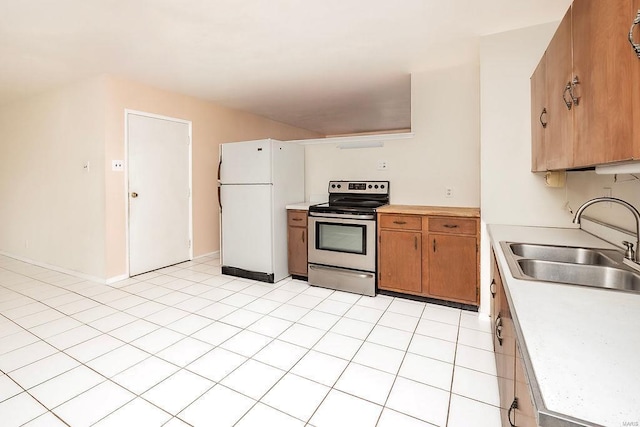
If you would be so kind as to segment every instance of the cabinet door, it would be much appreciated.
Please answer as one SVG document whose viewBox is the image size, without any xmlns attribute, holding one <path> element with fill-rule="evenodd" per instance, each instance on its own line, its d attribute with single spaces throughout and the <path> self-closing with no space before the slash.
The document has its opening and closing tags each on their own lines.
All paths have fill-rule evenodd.
<svg viewBox="0 0 640 427">
<path fill-rule="evenodd" d="M 422 237 L 420 232 L 380 230 L 379 237 L 379 288 L 420 293 L 422 290 L 421 279 Z"/>
<path fill-rule="evenodd" d="M 640 78 L 634 78 L 633 80 L 632 95 L 634 116 L 633 120 L 634 126 L 634 151 L 633 155 L 634 159 L 640 159 Z M 629 44 L 628 49 L 633 58 L 631 76 L 640 76 L 640 58 Z M 628 14 L 628 19 L 627 26 L 631 27 L 631 23 L 640 13 L 640 0 L 634 0 L 632 3 L 632 7 Z M 640 45 L 640 24 L 634 26 L 633 37 L 633 42 Z"/>
<path fill-rule="evenodd" d="M 546 169 L 551 170 L 565 169 L 571 167 L 573 162 L 573 115 L 574 109 L 572 104 L 568 107 L 565 101 L 570 102 L 570 95 L 565 89 L 572 78 L 571 16 L 571 8 L 570 8 L 551 41 L 546 52 L 546 82 L 548 102 L 547 109 L 548 113 L 547 126 L 545 136 L 545 156 Z"/>
<path fill-rule="evenodd" d="M 497 288 L 497 295 L 499 311 L 494 330 L 494 343 L 500 400 L 501 413 L 503 426 L 510 425 L 508 419 L 508 411 L 513 402 L 515 395 L 515 362 L 516 342 L 515 331 L 506 295 L 502 281 L 498 273 L 496 282 Z"/>
<path fill-rule="evenodd" d="M 639 75 L 631 73 L 638 58 L 630 48 L 628 37 L 630 25 L 630 13 L 632 0 L 598 1 L 587 0 L 575 0 L 572 7 L 573 43 L 573 61 L 574 75 L 580 80 L 575 91 L 580 104 L 575 106 L 574 149 L 574 166 L 579 167 L 630 159 L 633 155 L 633 103 L 631 93 L 633 86 Z"/>
<path fill-rule="evenodd" d="M 428 248 L 429 252 L 428 260 L 429 264 L 429 294 L 444 299 L 476 304 L 477 296 L 477 249 L 475 236 L 429 234 Z"/>
<path fill-rule="evenodd" d="M 307 227 L 290 227 L 288 229 L 288 261 L 289 273 L 302 276 L 307 276 Z"/>
<path fill-rule="evenodd" d="M 546 170 L 545 154 L 544 150 L 545 138 L 545 130 L 547 126 L 548 115 L 547 106 L 546 77 L 546 55 L 544 55 L 541 60 L 531 78 L 531 116 L 532 138 L 532 149 L 531 168 L 532 172 L 540 172 Z"/>
<path fill-rule="evenodd" d="M 496 260 L 495 255 L 493 248 L 492 248 L 490 256 L 490 262 L 492 266 L 490 286 L 490 312 L 492 331 L 495 331 L 496 320 L 500 311 L 500 301 L 499 297 L 498 288 L 502 286 L 500 275 Z M 498 350 L 497 349 L 495 344 L 495 337 L 494 340 L 494 351 Z"/>
<path fill-rule="evenodd" d="M 533 405 L 528 378 L 527 378 L 523 359 L 518 345 L 516 345 L 515 389 L 515 395 L 518 401 L 518 407 L 511 416 L 517 422 L 513 423 L 519 427 L 538 427 L 535 414 L 535 406 Z"/>
</svg>

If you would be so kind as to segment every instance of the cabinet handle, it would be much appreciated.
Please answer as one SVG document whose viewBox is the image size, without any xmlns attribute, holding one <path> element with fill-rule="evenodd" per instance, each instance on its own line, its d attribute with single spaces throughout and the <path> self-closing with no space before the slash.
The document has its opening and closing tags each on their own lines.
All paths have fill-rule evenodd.
<svg viewBox="0 0 640 427">
<path fill-rule="evenodd" d="M 418 245 L 417 236 L 414 236 L 414 249 L 416 250 L 418 249 Z"/>
<path fill-rule="evenodd" d="M 580 83 L 578 76 L 575 76 L 571 83 L 570 84 L 570 88 L 569 93 L 571 97 L 573 104 L 573 105 L 578 106 L 580 98 L 578 97 L 574 94 L 574 90 Z"/>
<path fill-rule="evenodd" d="M 458 228 L 458 225 L 452 224 L 445 224 L 443 225 L 445 228 L 452 229 Z"/>
<path fill-rule="evenodd" d="M 495 331 L 495 335 L 498 340 L 499 345 L 502 346 L 502 344 L 503 338 L 501 334 L 502 330 L 502 319 L 500 315 L 499 314 L 496 320 Z"/>
<path fill-rule="evenodd" d="M 517 397 L 514 397 L 514 399 L 508 411 L 508 420 L 511 427 L 517 427 L 515 423 L 515 419 L 513 422 L 511 421 L 512 417 L 511 416 L 512 412 L 514 409 L 518 409 L 518 401 Z"/>
<path fill-rule="evenodd" d="M 433 242 L 433 252 L 436 252 L 436 240 L 434 237 Z"/>
<path fill-rule="evenodd" d="M 638 10 L 637 15 L 634 21 L 633 21 L 630 29 L 628 38 L 631 45 L 639 59 L 640 59 L 640 43 L 636 43 L 634 40 L 634 29 L 636 25 L 640 24 L 640 10 Z"/>
<path fill-rule="evenodd" d="M 543 116 L 547 114 L 547 111 L 544 107 L 539 117 L 539 120 L 543 128 L 546 128 L 548 124 L 548 122 L 543 121 Z"/>
<path fill-rule="evenodd" d="M 495 286 L 496 286 L 495 279 L 492 279 L 490 286 L 490 291 L 493 299 L 496 295 Z"/>
<path fill-rule="evenodd" d="M 292 218 L 292 221 L 302 221 L 302 218 Z"/>
<path fill-rule="evenodd" d="M 401 225 L 406 224 L 406 221 L 396 221 L 398 220 L 392 222 L 395 224 Z"/>
<path fill-rule="evenodd" d="M 563 100 L 568 110 L 572 110 L 571 109 L 573 105 L 573 100 L 571 97 L 568 101 L 566 95 L 566 94 L 571 91 L 571 82 L 568 82 L 566 85 L 562 95 Z"/>
<path fill-rule="evenodd" d="M 302 235 L 302 241 L 304 244 L 305 240 L 305 230 L 303 230 Z"/>
</svg>

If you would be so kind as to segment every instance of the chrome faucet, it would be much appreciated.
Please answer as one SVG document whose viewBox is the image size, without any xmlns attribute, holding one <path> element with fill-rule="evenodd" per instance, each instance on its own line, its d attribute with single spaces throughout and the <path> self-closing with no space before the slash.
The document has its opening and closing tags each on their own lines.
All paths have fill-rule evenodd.
<svg viewBox="0 0 640 427">
<path fill-rule="evenodd" d="M 627 242 L 623 242 L 627 249 L 625 254 L 625 258 L 640 264 L 640 250 L 638 250 L 640 243 L 640 212 L 631 204 L 623 200 L 610 197 L 598 197 L 587 201 L 581 205 L 574 216 L 573 223 L 580 224 L 580 221 L 582 214 L 587 207 L 600 202 L 607 202 L 619 204 L 629 209 L 634 215 L 636 223 L 636 241 L 635 245 L 636 251 L 633 250 L 633 244 Z"/>
</svg>

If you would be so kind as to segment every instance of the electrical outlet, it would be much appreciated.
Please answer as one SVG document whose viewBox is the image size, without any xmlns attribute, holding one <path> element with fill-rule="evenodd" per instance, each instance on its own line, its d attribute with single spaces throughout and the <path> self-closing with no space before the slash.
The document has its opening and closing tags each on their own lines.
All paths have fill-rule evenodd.
<svg viewBox="0 0 640 427">
<path fill-rule="evenodd" d="M 112 160 L 112 171 L 123 171 L 123 163 L 125 163 L 121 160 Z"/>
<path fill-rule="evenodd" d="M 445 197 L 448 198 L 453 198 L 454 196 L 454 192 L 452 187 L 446 187 L 445 190 Z"/>
<path fill-rule="evenodd" d="M 388 166 L 388 162 L 383 160 L 379 160 L 377 163 L 377 170 L 381 171 L 388 170 L 389 164 Z"/>
</svg>

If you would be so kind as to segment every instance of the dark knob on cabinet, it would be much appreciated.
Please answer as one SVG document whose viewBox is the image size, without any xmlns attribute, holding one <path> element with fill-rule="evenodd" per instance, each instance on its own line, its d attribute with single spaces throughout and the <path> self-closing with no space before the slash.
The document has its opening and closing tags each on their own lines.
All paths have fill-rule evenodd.
<svg viewBox="0 0 640 427">
<path fill-rule="evenodd" d="M 369 183 L 368 188 L 371 189 L 372 187 L 371 183 L 370 185 Z"/>
<path fill-rule="evenodd" d="M 381 186 L 380 184 L 380 188 L 383 189 L 386 187 L 382 184 Z"/>
<path fill-rule="evenodd" d="M 338 183 L 337 188 L 341 188 L 341 185 L 339 184 Z"/>
<path fill-rule="evenodd" d="M 332 188 L 336 188 L 336 185 L 334 184 L 331 185 Z"/>
<path fill-rule="evenodd" d="M 378 189 L 379 186 L 377 184 L 373 186 L 375 187 L 373 188 Z"/>
</svg>

